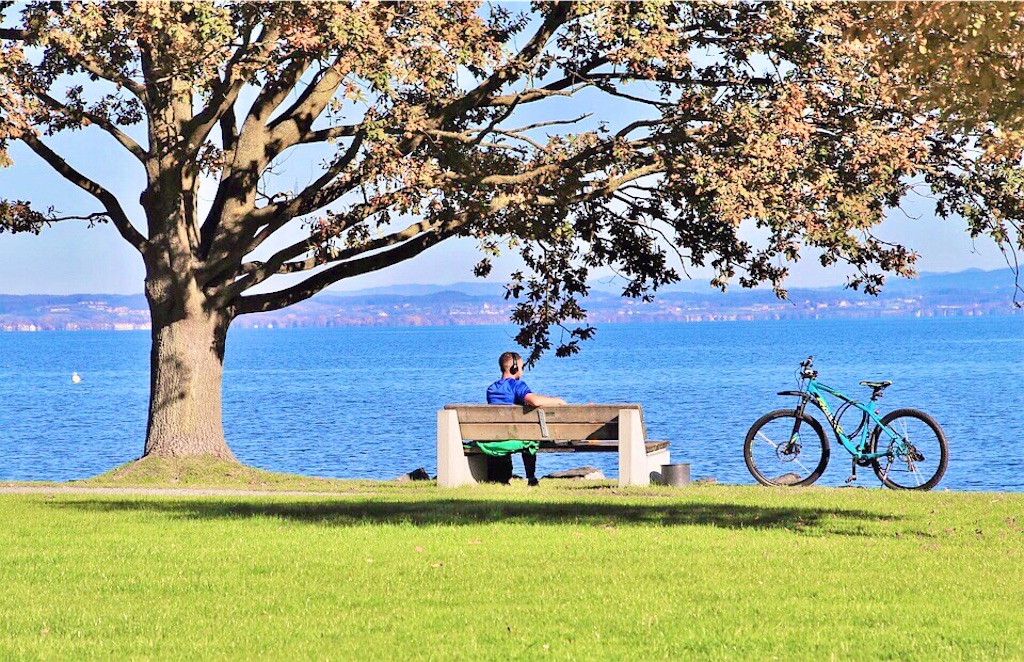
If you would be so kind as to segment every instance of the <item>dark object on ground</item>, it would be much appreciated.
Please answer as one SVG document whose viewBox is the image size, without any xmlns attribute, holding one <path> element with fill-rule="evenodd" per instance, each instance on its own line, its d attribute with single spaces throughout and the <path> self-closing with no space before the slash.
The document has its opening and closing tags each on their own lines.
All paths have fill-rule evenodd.
<svg viewBox="0 0 1024 662">
<path fill-rule="evenodd" d="M 704 477 L 698 479 L 693 482 L 694 485 L 712 485 L 717 484 L 717 480 L 712 477 Z"/>
<path fill-rule="evenodd" d="M 602 480 L 606 477 L 600 469 L 590 466 L 576 468 L 557 472 L 545 476 L 545 478 L 560 479 L 573 479 Z"/>
<path fill-rule="evenodd" d="M 679 487 L 690 484 L 690 465 L 685 463 L 671 464 L 662 465 L 661 478 L 661 483 L 668 486 Z"/>
<path fill-rule="evenodd" d="M 536 477 L 528 479 L 528 486 L 533 487 L 539 486 L 539 481 Z"/>
<path fill-rule="evenodd" d="M 405 482 L 426 480 L 430 480 L 430 477 L 424 468 L 419 468 L 402 475 L 395 479 L 396 482 Z"/>
<path fill-rule="evenodd" d="M 790 472 L 782 475 L 774 479 L 774 482 L 779 485 L 786 486 L 795 485 L 803 481 L 803 478 L 798 474 Z"/>
</svg>

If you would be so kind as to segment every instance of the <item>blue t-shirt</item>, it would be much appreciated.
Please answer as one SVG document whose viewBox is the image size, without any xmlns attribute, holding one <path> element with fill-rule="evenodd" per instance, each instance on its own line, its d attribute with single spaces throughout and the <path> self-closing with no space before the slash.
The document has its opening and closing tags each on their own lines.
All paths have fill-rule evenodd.
<svg viewBox="0 0 1024 662">
<path fill-rule="evenodd" d="M 532 392 L 528 385 L 521 380 L 513 378 L 503 378 L 491 384 L 487 389 L 486 395 L 488 404 L 509 405 L 516 404 L 523 405 L 525 396 Z"/>
</svg>

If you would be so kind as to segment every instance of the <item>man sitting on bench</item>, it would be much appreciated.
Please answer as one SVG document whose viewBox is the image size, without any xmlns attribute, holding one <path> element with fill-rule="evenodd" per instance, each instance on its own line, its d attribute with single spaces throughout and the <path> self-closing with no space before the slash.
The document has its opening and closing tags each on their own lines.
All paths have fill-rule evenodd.
<svg viewBox="0 0 1024 662">
<path fill-rule="evenodd" d="M 518 353 L 506 352 L 499 357 L 499 366 L 502 372 L 500 379 L 488 386 L 486 394 L 488 404 L 505 405 L 523 405 L 535 407 L 566 405 L 566 401 L 560 398 L 536 394 L 521 380 L 522 358 Z M 536 474 L 536 453 L 540 443 L 536 441 L 506 440 L 508 441 L 480 442 L 476 444 L 487 456 L 487 467 L 488 481 L 508 484 L 512 476 L 512 453 L 521 452 L 528 485 L 534 486 L 539 484 Z"/>
</svg>

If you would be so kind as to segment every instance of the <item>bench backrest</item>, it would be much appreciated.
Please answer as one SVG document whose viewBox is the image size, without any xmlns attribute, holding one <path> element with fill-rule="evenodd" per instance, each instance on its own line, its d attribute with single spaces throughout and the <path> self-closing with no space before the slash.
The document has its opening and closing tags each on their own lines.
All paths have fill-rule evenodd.
<svg viewBox="0 0 1024 662">
<path fill-rule="evenodd" d="M 457 410 L 461 437 L 466 441 L 532 440 L 619 440 L 619 409 L 634 409 L 640 412 L 642 422 L 642 407 L 638 404 L 601 404 L 597 405 L 575 405 L 537 408 L 517 405 L 446 405 L 445 410 Z"/>
</svg>

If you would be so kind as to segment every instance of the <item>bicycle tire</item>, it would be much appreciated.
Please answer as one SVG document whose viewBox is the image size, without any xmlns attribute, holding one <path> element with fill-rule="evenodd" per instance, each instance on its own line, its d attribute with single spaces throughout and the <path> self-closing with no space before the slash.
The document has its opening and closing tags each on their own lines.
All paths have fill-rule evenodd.
<svg viewBox="0 0 1024 662">
<path fill-rule="evenodd" d="M 886 456 L 872 461 L 872 467 L 876 475 L 885 486 L 891 489 L 931 490 L 941 480 L 948 466 L 948 443 L 942 428 L 933 417 L 923 411 L 905 408 L 892 411 L 881 419 L 882 425 L 894 431 L 910 444 L 911 452 L 900 457 Z M 882 434 L 882 428 L 877 426 L 872 433 L 869 446 L 871 452 L 880 452 L 878 448 Z M 904 478 L 910 483 L 912 478 L 914 484 L 904 484 Z M 923 474 L 918 469 L 923 466 Z M 912 428 L 915 434 L 909 433 Z M 903 461 L 907 466 L 904 470 Z"/>
<path fill-rule="evenodd" d="M 814 418 L 805 412 L 800 415 L 803 430 L 805 423 L 814 434 L 800 439 L 803 443 L 798 446 L 795 452 L 785 449 L 779 450 L 782 443 L 788 440 L 797 416 L 797 409 L 783 409 L 770 412 L 756 421 L 747 433 L 744 443 L 744 460 L 752 476 L 762 485 L 777 487 L 787 486 L 800 487 L 811 485 L 822 475 L 829 461 L 830 451 L 828 439 L 821 424 Z M 808 447 L 806 457 L 812 459 L 813 469 L 800 462 L 800 457 L 804 452 L 804 447 Z M 776 470 L 769 470 L 772 454 L 777 460 Z M 786 418 L 791 419 L 791 423 L 771 426 L 775 422 Z M 758 443 L 759 439 L 775 450 L 769 451 Z M 782 475 L 774 475 L 781 469 L 790 469 Z M 803 470 L 805 476 L 792 470 L 798 467 Z M 765 432 L 770 425 L 773 429 Z M 778 438 L 778 444 L 773 438 Z"/>
</svg>

